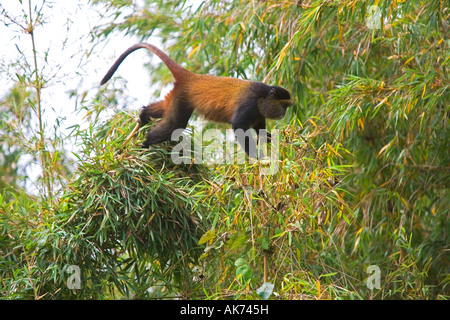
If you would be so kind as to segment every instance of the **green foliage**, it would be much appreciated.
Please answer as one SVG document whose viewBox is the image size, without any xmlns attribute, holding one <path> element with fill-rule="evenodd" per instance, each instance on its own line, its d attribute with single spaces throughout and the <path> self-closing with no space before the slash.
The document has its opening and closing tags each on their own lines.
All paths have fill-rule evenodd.
<svg viewBox="0 0 450 320">
<path fill-rule="evenodd" d="M 128 130 L 126 114 L 118 114 L 109 121 L 91 127 L 89 131 L 79 130 L 78 134 L 83 142 L 84 149 L 78 154 L 79 164 L 76 177 L 69 183 L 65 192 L 46 217 L 37 218 L 45 225 L 30 227 L 31 235 L 12 237 L 15 241 L 25 241 L 26 245 L 19 250 L 18 257 L 31 256 L 37 265 L 44 266 L 35 270 L 43 287 L 36 285 L 34 295 L 47 294 L 52 297 L 97 298 L 112 294 L 118 294 L 145 297 L 150 287 L 163 285 L 187 290 L 185 280 L 191 277 L 190 266 L 203 253 L 197 242 L 206 230 L 204 226 L 209 217 L 203 194 L 208 191 L 202 183 L 208 172 L 199 166 L 174 165 L 167 150 L 157 147 L 146 153 L 139 149 L 129 149 L 130 145 L 123 147 L 123 133 Z M 70 275 L 64 274 L 71 265 L 78 266 L 82 272 L 83 285 L 81 291 L 71 290 L 64 283 Z M 16 217 L 5 217 L 4 234 L 8 239 L 9 221 L 18 221 Z M 13 209 L 19 202 L 5 204 L 4 214 L 22 209 Z M 17 284 L 13 281 L 7 294 L 12 296 L 12 290 Z M 6 254 L 12 247 L 6 246 Z M 30 213 L 36 212 L 38 208 L 34 208 Z"/>
<path fill-rule="evenodd" d="M 444 253 L 448 245 L 447 229 L 449 167 L 447 121 L 449 109 L 448 78 L 449 42 L 447 36 L 449 9 L 442 1 L 375 2 L 365 1 L 320 1 L 300 2 L 208 1 L 197 7 L 177 6 L 170 2 L 158 2 L 158 6 L 148 6 L 116 28 L 145 37 L 156 32 L 160 36 L 173 57 L 195 71 L 253 79 L 288 86 L 298 103 L 291 109 L 291 128 L 283 138 L 290 144 L 281 149 L 295 153 L 306 149 L 304 158 L 290 158 L 302 171 L 293 169 L 290 163 L 282 163 L 282 173 L 287 167 L 286 177 L 279 175 L 272 181 L 264 181 L 264 192 L 269 194 L 268 199 L 292 198 L 286 205 L 288 212 L 308 212 L 312 217 L 289 222 L 305 227 L 304 221 L 308 221 L 311 234 L 301 237 L 299 232 L 287 231 L 289 213 L 273 214 L 258 224 L 254 222 L 267 210 L 259 209 L 259 204 L 267 199 L 252 200 L 246 208 L 244 200 L 258 192 L 254 189 L 236 189 L 233 185 L 248 173 L 248 168 L 235 171 L 231 185 L 218 194 L 235 195 L 223 203 L 223 211 L 229 218 L 219 219 L 214 233 L 221 249 L 223 241 L 233 253 L 235 247 L 247 248 L 251 238 L 253 248 L 274 250 L 274 239 L 290 237 L 289 246 L 277 248 L 277 267 L 290 262 L 292 270 L 311 270 L 315 276 L 309 282 L 323 281 L 346 288 L 364 297 L 379 298 L 421 298 L 446 294 L 447 260 Z M 371 264 L 380 265 L 385 285 L 379 291 L 370 291 L 365 287 L 366 269 Z M 341 184 L 318 199 L 317 185 L 304 184 L 324 175 L 340 175 Z M 284 252 L 298 252 L 300 261 L 309 261 L 311 266 L 297 265 L 295 259 L 282 260 Z M 286 189 L 283 193 L 272 191 L 293 180 L 299 187 Z M 241 230 L 226 242 L 219 235 L 233 233 L 239 220 Z M 172 16 L 171 23 L 161 25 L 153 17 Z M 369 5 L 377 5 L 380 14 L 369 24 L 368 19 L 374 14 Z M 248 257 L 261 266 L 260 256 Z M 223 168 L 223 176 L 230 176 L 230 169 Z M 222 229 L 217 229 L 221 221 L 229 221 Z M 256 236 L 254 227 L 265 230 Z M 326 226 L 319 225 L 318 221 L 326 221 Z M 138 26 L 135 20 L 147 22 Z M 266 225 L 271 225 L 270 231 L 264 229 Z M 324 273 L 334 275 L 320 278 Z"/>
<path fill-rule="evenodd" d="M 192 71 L 257 80 L 288 87 L 296 101 L 285 121 L 269 122 L 269 127 L 281 129 L 280 160 L 275 174 L 263 175 L 264 164 L 174 165 L 166 145 L 152 147 L 147 153 L 133 147 L 140 142 L 122 143 L 134 124 L 131 116 L 120 112 L 108 117 L 104 116 L 104 106 L 114 103 L 114 97 L 85 104 L 90 126 L 86 131 L 75 127 L 73 133 L 81 149 L 77 159 L 77 168 L 59 197 L 53 201 L 5 192 L 0 199 L 0 280 L 2 294 L 9 298 L 55 298 L 182 297 L 216 299 L 448 299 L 448 213 L 450 172 L 448 122 L 450 108 L 448 65 L 450 54 L 448 34 L 449 7 L 442 1 L 341 1 L 209 1 L 195 7 L 187 1 L 147 1 L 142 9 L 132 1 L 93 1 L 108 4 L 108 13 L 114 18 L 111 23 L 96 30 L 98 37 L 107 37 L 116 30 L 138 36 L 147 42 L 150 35 L 160 38 L 164 50 Z M 152 81 L 160 87 L 172 81 L 171 73 L 161 64 L 152 68 Z M 77 291 L 67 286 L 70 265 L 80 266 L 83 285 Z M 380 288 L 369 289 L 366 282 L 370 265 L 377 265 L 381 270 Z M 370 5 L 376 5 L 380 13 L 369 24 L 368 19 L 375 17 Z M 127 8 L 134 11 L 117 24 Z"/>
<path fill-rule="evenodd" d="M 12 89 L 7 97 L 2 101 L 0 101 L 0 190 L 8 189 L 12 191 L 24 187 L 21 180 L 25 178 L 22 172 L 26 167 L 25 165 L 19 168 L 18 163 L 21 157 L 23 158 L 26 149 L 23 143 L 26 129 L 21 124 L 29 122 L 31 115 L 29 105 L 26 101 L 30 99 L 30 92 L 26 90 L 24 86 L 20 85 L 16 85 Z"/>
<path fill-rule="evenodd" d="M 134 270 L 136 279 L 142 279 L 144 274 L 144 282 L 150 281 L 147 274 L 153 269 L 159 270 L 161 279 L 165 273 L 164 283 L 171 284 L 173 274 L 176 278 L 175 284 L 185 283 L 180 280 L 189 276 L 188 266 L 201 254 L 198 244 L 199 238 L 205 231 L 203 225 L 208 217 L 207 207 L 202 196 L 207 190 L 202 182 L 208 173 L 199 166 L 174 165 L 168 152 L 158 147 L 144 153 L 139 149 L 135 150 L 123 149 L 123 134 L 131 129 L 120 125 L 128 118 L 123 114 L 105 124 L 83 139 L 83 145 L 87 147 L 79 158 L 80 162 L 77 179 L 69 185 L 69 190 L 62 198 L 65 210 L 62 214 L 69 218 L 67 225 L 80 231 L 96 245 L 98 252 L 108 252 L 112 255 L 105 260 L 109 262 L 123 259 L 121 269 Z M 153 284 L 145 282 L 146 290 Z"/>
</svg>

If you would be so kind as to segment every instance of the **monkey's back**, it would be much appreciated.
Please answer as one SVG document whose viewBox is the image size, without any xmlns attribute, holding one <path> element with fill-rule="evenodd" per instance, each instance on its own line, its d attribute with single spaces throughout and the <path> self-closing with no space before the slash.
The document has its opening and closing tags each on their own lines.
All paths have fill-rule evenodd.
<svg viewBox="0 0 450 320">
<path fill-rule="evenodd" d="M 204 115 L 206 119 L 218 122 L 231 122 L 232 117 L 237 108 L 243 100 L 248 89 L 252 81 L 236 79 L 236 78 L 196 74 L 191 74 L 188 82 L 184 83 L 185 87 L 184 90 L 189 102 L 200 114 Z"/>
</svg>

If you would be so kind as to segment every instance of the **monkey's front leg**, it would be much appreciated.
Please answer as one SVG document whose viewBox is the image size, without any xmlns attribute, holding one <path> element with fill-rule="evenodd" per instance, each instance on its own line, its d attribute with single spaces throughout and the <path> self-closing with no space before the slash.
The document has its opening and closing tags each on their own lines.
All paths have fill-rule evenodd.
<svg viewBox="0 0 450 320">
<path fill-rule="evenodd" d="M 266 129 L 266 122 L 265 118 L 260 118 L 253 126 L 257 134 L 259 143 L 262 141 L 269 143 L 271 142 L 271 135 Z"/>
<path fill-rule="evenodd" d="M 241 125 L 237 124 L 232 124 L 232 127 L 239 144 L 240 144 L 242 149 L 245 151 L 248 156 L 254 159 L 258 159 L 257 152 L 257 148 L 256 143 L 252 135 L 250 130 L 250 126 Z"/>
<path fill-rule="evenodd" d="M 231 124 L 234 131 L 237 139 L 242 148 L 246 153 L 250 157 L 254 159 L 258 159 L 257 147 L 256 143 L 249 129 L 254 125 L 255 119 L 258 119 L 258 112 L 257 107 L 255 103 L 250 101 L 241 105 L 233 116 L 233 119 L 231 120 Z"/>
</svg>

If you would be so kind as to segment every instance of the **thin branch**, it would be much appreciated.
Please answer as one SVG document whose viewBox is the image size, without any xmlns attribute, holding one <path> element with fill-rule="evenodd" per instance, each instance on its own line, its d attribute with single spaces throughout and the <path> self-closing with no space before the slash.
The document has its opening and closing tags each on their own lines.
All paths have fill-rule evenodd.
<svg viewBox="0 0 450 320">
<path fill-rule="evenodd" d="M 47 193 L 47 198 L 51 200 L 51 186 L 49 176 L 47 170 L 47 166 L 45 144 L 45 137 L 42 118 L 41 95 L 41 91 L 42 87 L 40 79 L 38 70 L 37 57 L 37 53 L 35 44 L 34 29 L 32 14 L 31 0 L 28 1 L 29 7 L 29 25 L 27 31 L 31 37 L 34 64 L 35 82 L 36 95 L 37 111 L 39 126 L 39 136 L 40 138 L 38 150 L 39 150 L 42 168 L 44 184 L 46 185 Z"/>
</svg>

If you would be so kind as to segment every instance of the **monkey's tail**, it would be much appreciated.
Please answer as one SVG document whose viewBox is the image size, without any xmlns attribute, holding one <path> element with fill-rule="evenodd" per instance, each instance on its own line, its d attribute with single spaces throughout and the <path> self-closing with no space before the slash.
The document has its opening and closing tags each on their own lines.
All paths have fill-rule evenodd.
<svg viewBox="0 0 450 320">
<path fill-rule="evenodd" d="M 126 57 L 131 53 L 138 49 L 143 48 L 147 49 L 151 51 L 155 54 L 164 62 L 171 72 L 176 80 L 180 77 L 182 73 L 188 71 L 182 67 L 178 64 L 166 54 L 155 46 L 148 43 L 139 43 L 132 46 L 125 51 L 116 61 L 106 74 L 101 81 L 101 85 L 105 84 L 112 76 Z"/>
</svg>

